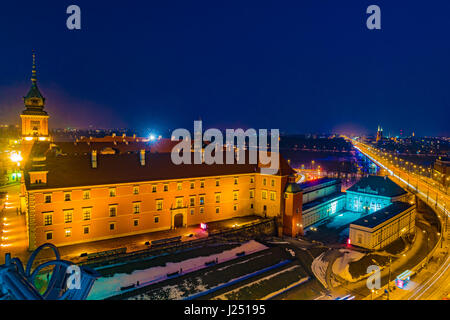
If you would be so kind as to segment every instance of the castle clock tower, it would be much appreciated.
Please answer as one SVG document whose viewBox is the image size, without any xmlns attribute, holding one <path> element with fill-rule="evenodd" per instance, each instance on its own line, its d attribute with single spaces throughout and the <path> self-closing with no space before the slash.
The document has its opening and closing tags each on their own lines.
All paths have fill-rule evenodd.
<svg viewBox="0 0 450 320">
<path fill-rule="evenodd" d="M 32 84 L 30 90 L 24 98 L 25 109 L 20 116 L 22 121 L 22 139 L 25 141 L 45 141 L 49 140 L 48 127 L 48 119 L 49 117 L 46 111 L 44 111 L 45 99 L 40 92 L 37 85 L 36 66 L 36 57 L 34 51 L 32 57 L 33 57 L 32 74 L 31 80 Z"/>
</svg>

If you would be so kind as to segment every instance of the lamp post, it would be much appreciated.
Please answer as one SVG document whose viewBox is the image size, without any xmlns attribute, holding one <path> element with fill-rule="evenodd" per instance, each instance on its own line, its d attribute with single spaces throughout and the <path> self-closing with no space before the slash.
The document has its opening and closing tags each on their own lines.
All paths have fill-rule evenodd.
<svg viewBox="0 0 450 320">
<path fill-rule="evenodd" d="M 387 296 L 387 300 L 390 300 L 390 288 L 391 274 L 391 270 L 392 256 L 389 256 L 389 268 L 388 281 Z"/>
<path fill-rule="evenodd" d="M 440 247 L 442 250 L 443 243 L 442 245 L 443 237 L 441 237 L 441 242 L 440 240 L 441 244 Z M 440 231 L 439 233 L 438 231 L 437 236 L 440 237 L 441 235 Z"/>
</svg>

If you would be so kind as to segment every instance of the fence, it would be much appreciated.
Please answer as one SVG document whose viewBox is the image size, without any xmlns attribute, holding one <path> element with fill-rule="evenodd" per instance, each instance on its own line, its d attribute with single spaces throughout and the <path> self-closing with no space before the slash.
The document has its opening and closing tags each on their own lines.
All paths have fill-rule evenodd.
<svg viewBox="0 0 450 320">
<path fill-rule="evenodd" d="M 213 244 L 222 241 L 227 242 L 234 241 L 242 242 L 242 241 L 251 237 L 253 238 L 257 236 L 269 236 L 274 234 L 276 229 L 275 224 L 275 217 L 261 221 L 255 222 L 236 228 L 211 232 L 207 238 L 195 239 L 182 242 L 161 243 L 156 247 L 135 251 L 129 253 L 123 252 L 113 252 L 109 255 L 103 255 L 80 262 L 79 265 L 88 265 L 92 268 L 104 268 L 109 266 L 122 264 L 148 257 L 194 247 L 200 247 Z"/>
</svg>

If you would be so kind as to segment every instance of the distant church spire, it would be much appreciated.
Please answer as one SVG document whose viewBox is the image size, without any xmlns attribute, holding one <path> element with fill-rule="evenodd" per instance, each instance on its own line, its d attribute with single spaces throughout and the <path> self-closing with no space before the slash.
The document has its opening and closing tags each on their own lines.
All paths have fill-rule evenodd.
<svg viewBox="0 0 450 320">
<path fill-rule="evenodd" d="M 376 142 L 380 141 L 382 139 L 383 135 L 382 133 L 383 131 L 382 127 L 379 124 L 378 127 L 376 138 Z"/>
<path fill-rule="evenodd" d="M 36 69 L 36 55 L 34 49 L 32 52 L 32 57 L 33 61 L 32 66 L 32 75 L 31 80 L 33 84 L 36 84 L 37 80 Z"/>
</svg>

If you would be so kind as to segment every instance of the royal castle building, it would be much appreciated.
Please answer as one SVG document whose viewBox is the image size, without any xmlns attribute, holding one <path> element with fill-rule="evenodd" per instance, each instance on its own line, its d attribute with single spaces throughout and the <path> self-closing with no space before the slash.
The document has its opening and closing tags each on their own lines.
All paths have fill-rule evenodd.
<svg viewBox="0 0 450 320">
<path fill-rule="evenodd" d="M 171 161 L 170 142 L 162 141 L 154 145 L 135 137 L 112 137 L 108 139 L 85 138 L 80 141 L 53 143 L 48 133 L 48 113 L 44 111 L 45 101 L 37 86 L 35 58 L 33 54 L 33 72 L 31 89 L 24 99 L 25 109 L 21 115 L 24 146 L 28 149 L 22 184 L 23 210 L 26 214 L 30 251 L 47 242 L 61 246 L 178 228 L 243 216 L 252 215 L 276 219 L 279 232 L 293 237 L 303 233 L 301 216 L 302 204 L 302 191 L 295 182 L 293 169 L 280 155 L 279 170 L 275 175 L 261 174 L 261 164 L 208 164 L 176 165 Z"/>
</svg>

